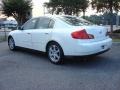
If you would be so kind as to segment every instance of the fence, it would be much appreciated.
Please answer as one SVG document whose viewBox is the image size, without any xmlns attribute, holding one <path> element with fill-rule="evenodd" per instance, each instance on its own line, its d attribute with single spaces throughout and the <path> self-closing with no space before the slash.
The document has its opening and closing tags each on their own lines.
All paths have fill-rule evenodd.
<svg viewBox="0 0 120 90">
<path fill-rule="evenodd" d="M 3 28 L 5 29 L 0 29 L 0 42 L 3 41 L 7 40 L 7 37 L 9 33 L 11 30 L 9 29 Z"/>
</svg>

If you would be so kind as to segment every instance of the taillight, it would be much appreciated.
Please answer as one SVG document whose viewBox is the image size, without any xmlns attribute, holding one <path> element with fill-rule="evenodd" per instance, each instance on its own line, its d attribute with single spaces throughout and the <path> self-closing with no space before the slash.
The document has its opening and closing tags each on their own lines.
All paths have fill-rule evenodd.
<svg viewBox="0 0 120 90">
<path fill-rule="evenodd" d="M 78 31 L 76 31 L 71 34 L 72 38 L 77 39 L 94 39 L 94 36 L 90 34 L 87 33 L 85 29 Z"/>
</svg>

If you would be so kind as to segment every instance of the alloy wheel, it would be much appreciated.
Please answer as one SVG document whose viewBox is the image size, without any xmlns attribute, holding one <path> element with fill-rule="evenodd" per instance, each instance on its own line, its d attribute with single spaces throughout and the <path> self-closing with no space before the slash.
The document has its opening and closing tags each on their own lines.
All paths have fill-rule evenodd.
<svg viewBox="0 0 120 90">
<path fill-rule="evenodd" d="M 15 48 L 15 44 L 13 38 L 9 38 L 8 44 L 10 49 L 10 50 L 14 50 Z"/>
<path fill-rule="evenodd" d="M 48 51 L 48 56 L 51 62 L 55 64 L 61 64 L 63 60 L 63 53 L 62 48 L 58 45 L 60 44 L 55 43 L 51 43 L 48 48 L 47 53 Z"/>
</svg>

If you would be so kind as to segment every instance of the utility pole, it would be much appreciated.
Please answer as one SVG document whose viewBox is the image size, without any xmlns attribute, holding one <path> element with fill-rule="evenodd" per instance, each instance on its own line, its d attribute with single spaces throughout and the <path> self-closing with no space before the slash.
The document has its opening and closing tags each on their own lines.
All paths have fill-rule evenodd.
<svg viewBox="0 0 120 90">
<path fill-rule="evenodd" d="M 43 5 L 43 13 L 45 16 L 45 5 Z"/>
<path fill-rule="evenodd" d="M 118 12 L 117 10 L 116 21 L 116 27 L 120 26 L 119 25 L 119 17 Z"/>
</svg>

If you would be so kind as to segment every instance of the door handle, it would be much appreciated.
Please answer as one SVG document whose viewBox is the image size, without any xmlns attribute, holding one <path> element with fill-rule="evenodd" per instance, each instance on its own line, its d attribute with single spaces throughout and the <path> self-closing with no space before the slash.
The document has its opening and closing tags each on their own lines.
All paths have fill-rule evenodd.
<svg viewBox="0 0 120 90">
<path fill-rule="evenodd" d="M 50 33 L 45 33 L 47 35 Z"/>
<path fill-rule="evenodd" d="M 26 34 L 30 34 L 32 33 L 28 33 Z"/>
</svg>

